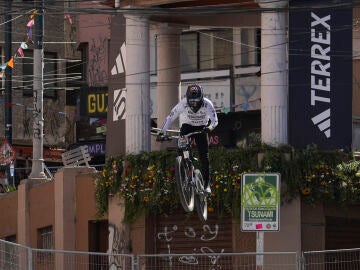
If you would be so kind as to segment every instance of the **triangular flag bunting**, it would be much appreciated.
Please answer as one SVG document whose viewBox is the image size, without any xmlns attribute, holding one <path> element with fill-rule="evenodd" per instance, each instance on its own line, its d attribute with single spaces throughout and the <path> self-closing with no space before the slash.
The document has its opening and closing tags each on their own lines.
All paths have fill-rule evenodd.
<svg viewBox="0 0 360 270">
<path fill-rule="evenodd" d="M 34 25 L 34 19 L 30 20 L 27 24 L 27 27 L 31 27 L 30 28 Z"/>
<path fill-rule="evenodd" d="M 40 10 L 36 10 L 30 15 L 30 19 L 33 19 L 38 12 Z"/>
<path fill-rule="evenodd" d="M 12 68 L 14 67 L 14 59 L 12 56 L 11 58 L 8 62 L 7 65 Z"/>
<path fill-rule="evenodd" d="M 65 14 L 64 17 L 64 18 L 68 20 L 69 24 L 72 24 L 72 20 L 69 14 Z"/>
</svg>

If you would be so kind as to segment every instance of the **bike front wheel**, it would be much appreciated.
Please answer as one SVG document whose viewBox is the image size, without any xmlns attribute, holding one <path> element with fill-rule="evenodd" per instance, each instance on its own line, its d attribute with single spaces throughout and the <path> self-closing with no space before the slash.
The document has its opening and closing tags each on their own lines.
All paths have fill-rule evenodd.
<svg viewBox="0 0 360 270">
<path fill-rule="evenodd" d="M 185 161 L 182 156 L 178 156 L 176 159 L 176 178 L 177 188 L 181 204 L 186 212 L 190 212 L 193 211 L 194 207 L 194 189 L 192 185 L 189 181 L 189 180 L 188 176 L 189 172 L 185 163 Z"/>
<path fill-rule="evenodd" d="M 204 190 L 204 181 L 201 173 L 200 170 L 196 169 L 195 172 L 196 191 L 195 200 L 195 206 L 199 217 L 202 222 L 203 220 L 203 222 L 207 220 L 208 209 L 207 204 L 207 198 L 206 194 Z"/>
</svg>

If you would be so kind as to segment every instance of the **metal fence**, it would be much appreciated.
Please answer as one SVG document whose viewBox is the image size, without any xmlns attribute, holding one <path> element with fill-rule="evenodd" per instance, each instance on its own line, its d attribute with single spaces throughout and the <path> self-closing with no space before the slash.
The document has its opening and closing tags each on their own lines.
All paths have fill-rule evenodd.
<svg viewBox="0 0 360 270">
<path fill-rule="evenodd" d="M 14 243 L 0 240 L 0 270 L 106 270 L 134 270 L 135 268 L 134 255 L 128 254 L 116 254 L 89 252 L 42 249 L 36 249 L 27 247 Z"/>
<path fill-rule="evenodd" d="M 137 258 L 138 267 L 136 270 L 144 269 L 151 270 L 168 269 L 177 270 L 200 270 L 216 270 L 214 269 L 228 270 L 299 270 L 298 261 L 298 256 L 296 252 L 286 252 L 278 253 L 268 252 L 266 253 L 219 253 L 197 254 L 168 254 L 146 255 L 138 255 Z"/>
<path fill-rule="evenodd" d="M 356 249 L 327 250 L 323 251 L 310 251 L 301 253 L 291 252 L 237 253 L 211 253 L 177 254 L 145 254 L 141 255 L 123 254 L 98 253 L 92 252 L 68 251 L 41 249 L 36 249 L 6 241 L 0 239 L 0 270 L 106 270 L 162 270 L 166 269 L 177 270 L 272 270 L 360 270 L 360 248 Z"/>
<path fill-rule="evenodd" d="M 355 249 L 328 250 L 324 251 L 315 251 L 303 252 L 302 256 L 303 262 L 302 260 L 302 265 L 304 266 L 303 270 L 360 270 L 360 247 Z"/>
</svg>

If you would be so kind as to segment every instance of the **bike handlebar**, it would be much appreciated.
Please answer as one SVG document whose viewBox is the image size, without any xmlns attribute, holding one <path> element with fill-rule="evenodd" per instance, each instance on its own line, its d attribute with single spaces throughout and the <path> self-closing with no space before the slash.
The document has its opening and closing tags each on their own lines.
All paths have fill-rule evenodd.
<svg viewBox="0 0 360 270">
<path fill-rule="evenodd" d="M 163 134 L 159 140 L 158 138 L 155 140 L 160 141 L 169 141 L 173 139 L 177 139 L 181 137 L 185 137 L 187 138 L 193 135 L 203 133 L 205 132 L 201 130 L 202 131 L 197 131 L 191 132 L 187 134 L 183 135 L 173 135 Z M 159 136 L 161 131 L 161 129 L 157 128 L 151 128 L 151 135 L 155 136 Z M 168 132 L 180 133 L 180 130 L 169 130 L 165 131 Z"/>
</svg>

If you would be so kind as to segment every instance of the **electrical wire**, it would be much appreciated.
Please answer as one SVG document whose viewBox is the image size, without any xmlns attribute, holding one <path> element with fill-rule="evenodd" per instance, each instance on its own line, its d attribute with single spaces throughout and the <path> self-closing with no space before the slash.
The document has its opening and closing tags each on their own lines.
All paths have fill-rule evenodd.
<svg viewBox="0 0 360 270">
<path fill-rule="evenodd" d="M 212 61 L 217 59 L 213 58 L 212 59 L 206 60 L 204 61 Z M 200 31 L 198 31 L 199 33 L 203 34 L 205 34 Z M 128 76 L 135 75 L 133 74 L 128 74 Z M 216 38 L 216 36 L 211 36 L 214 38 Z M 277 46 L 280 44 L 277 44 L 273 46 Z M 178 66 L 177 66 L 173 68 L 178 68 Z M 247 45 L 245 44 L 240 44 L 243 45 Z M 220 58 L 223 56 L 218 57 Z M 235 42 L 233 41 L 232 41 L 233 43 Z M 349 27 L 351 27 L 350 25 Z"/>
</svg>

